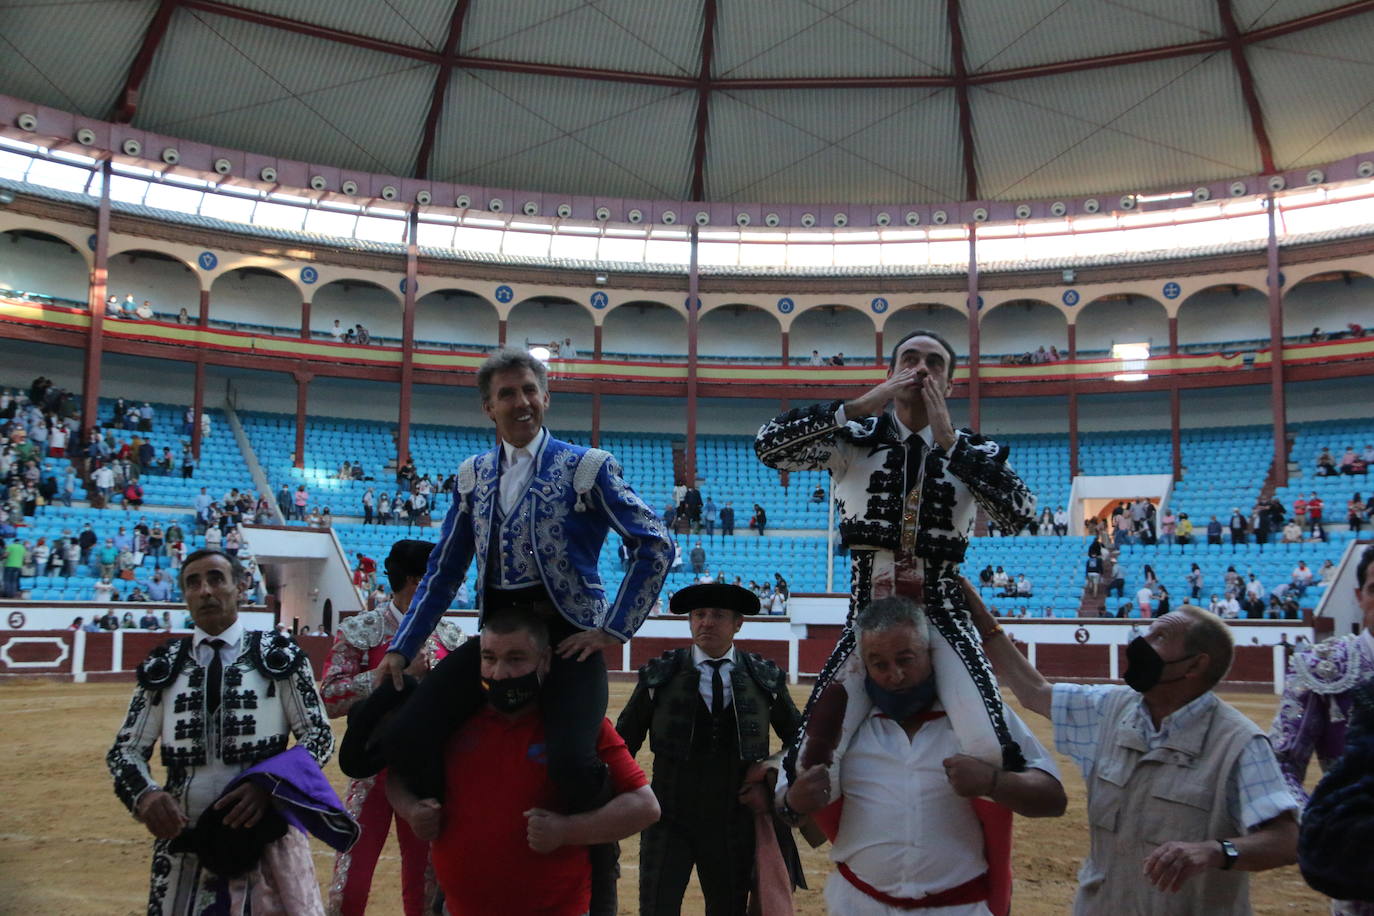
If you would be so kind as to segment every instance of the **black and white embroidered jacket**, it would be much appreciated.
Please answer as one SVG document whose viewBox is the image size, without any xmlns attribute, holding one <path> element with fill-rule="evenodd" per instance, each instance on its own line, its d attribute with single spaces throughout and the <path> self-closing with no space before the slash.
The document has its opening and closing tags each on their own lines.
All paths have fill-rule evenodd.
<svg viewBox="0 0 1374 916">
<path fill-rule="evenodd" d="M 841 400 L 794 409 L 763 424 L 755 440 L 756 454 L 765 465 L 781 470 L 830 470 L 842 542 L 852 548 L 897 550 L 901 544 L 905 450 L 896 421 L 890 412 L 840 424 L 835 421 Z M 915 552 L 929 568 L 955 566 L 963 561 L 979 504 L 1003 530 L 1018 531 L 1035 516 L 1035 497 L 1007 462 L 1008 449 L 967 429 L 959 429 L 954 447 L 947 452 L 937 444 L 926 452 Z"/>
<path fill-rule="evenodd" d="M 239 659 L 224 669 L 218 747 L 212 747 L 206 716 L 205 668 L 196 663 L 189 636 L 170 640 L 155 648 L 137 669 L 137 685 L 126 718 L 107 757 L 117 796 L 132 811 L 143 793 L 159 787 L 148 768 L 154 744 L 160 743 L 161 759 L 173 783 L 185 783 L 187 771 L 213 760 L 246 768 L 286 750 L 291 735 L 323 766 L 333 754 L 334 738 L 315 685 L 308 657 L 292 638 L 274 633 L 247 631 Z"/>
</svg>

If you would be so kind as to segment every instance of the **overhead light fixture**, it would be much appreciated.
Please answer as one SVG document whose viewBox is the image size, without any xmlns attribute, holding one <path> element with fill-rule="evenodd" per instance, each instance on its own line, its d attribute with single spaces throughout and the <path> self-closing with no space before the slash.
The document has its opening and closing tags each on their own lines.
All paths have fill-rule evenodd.
<svg viewBox="0 0 1374 916">
<path fill-rule="evenodd" d="M 595 284 L 599 286 L 604 285 L 609 281 L 606 274 L 599 273 L 595 275 L 594 280 Z"/>
<path fill-rule="evenodd" d="M 1076 272 L 1072 269 L 1064 269 L 1062 272 L 1062 279 L 1064 283 L 1071 284 L 1075 282 L 1076 278 Z"/>
<path fill-rule="evenodd" d="M 6 189 L 0 189 L 0 206 L 8 205 L 13 202 L 15 199 L 14 193 Z"/>
</svg>

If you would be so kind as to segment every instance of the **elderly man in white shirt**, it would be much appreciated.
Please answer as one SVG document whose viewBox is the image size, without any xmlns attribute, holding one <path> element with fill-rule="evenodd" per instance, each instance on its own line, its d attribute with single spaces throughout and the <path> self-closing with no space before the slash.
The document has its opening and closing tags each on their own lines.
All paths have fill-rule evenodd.
<svg viewBox="0 0 1374 916">
<path fill-rule="evenodd" d="M 907 598 L 889 597 L 875 600 L 853 618 L 859 644 L 849 662 L 865 667 L 865 688 L 875 705 L 855 733 L 838 772 L 838 792 L 832 792 L 825 764 L 800 768 L 792 785 L 781 779 L 776 797 L 782 817 L 796 822 L 813 813 L 832 838 L 831 860 L 837 865 L 824 890 L 831 916 L 895 916 L 916 907 L 933 916 L 989 916 L 992 903 L 1009 891 L 1008 863 L 987 860 L 984 829 L 1009 831 L 1010 820 L 996 805 L 1030 817 L 1055 817 L 1063 814 L 1067 800 L 1054 761 L 1012 710 L 1004 705 L 1003 715 L 1028 764 L 1018 773 L 963 753 L 936 690 L 928 624 L 923 608 Z M 837 814 L 829 805 L 836 796 L 844 801 Z"/>
</svg>

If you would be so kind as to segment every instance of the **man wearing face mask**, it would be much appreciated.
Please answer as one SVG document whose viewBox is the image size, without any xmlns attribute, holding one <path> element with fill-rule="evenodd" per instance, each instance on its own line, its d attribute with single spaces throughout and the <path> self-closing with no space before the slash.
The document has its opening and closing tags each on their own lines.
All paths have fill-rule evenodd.
<svg viewBox="0 0 1374 916">
<path fill-rule="evenodd" d="M 982 605 L 972 584 L 966 586 L 975 621 L 998 675 L 1024 706 L 1052 720 L 1057 748 L 1080 766 L 1087 786 L 1091 847 L 1080 873 L 1075 915 L 1130 913 L 1175 916 L 1251 913 L 1247 873 L 1295 863 L 1298 804 L 1286 785 L 1264 731 L 1211 692 L 1229 670 L 1233 655 L 1232 635 L 1225 623 L 1202 609 L 1187 604 L 1153 621 L 1148 631 L 1128 644 L 1125 686 L 1060 683 L 1050 685 L 1011 642 Z"/>
<path fill-rule="evenodd" d="M 598 758 L 607 766 L 615 795 L 603 805 L 576 815 L 554 813 L 560 795 L 550 777 L 544 720 L 538 702 L 553 656 L 546 623 L 534 613 L 513 610 L 488 620 L 480 635 L 480 686 L 485 702 L 446 742 L 444 753 L 444 800 L 416 797 L 400 779 L 387 781 L 387 796 L 420 838 L 432 840 L 432 859 L 450 916 L 487 916 L 491 914 L 558 916 L 583 916 L 591 905 L 592 879 L 588 846 L 613 843 L 640 831 L 658 819 L 660 809 L 644 775 L 607 719 L 603 719 L 597 741 Z"/>
<path fill-rule="evenodd" d="M 892 916 L 915 909 L 940 916 L 1000 916 L 1008 911 L 1010 890 L 1009 845 L 1010 812 L 1032 817 L 1055 817 L 1063 814 L 1067 802 L 1054 761 L 1010 708 L 1001 709 L 1027 767 L 1018 773 L 964 754 L 936 687 L 930 648 L 931 632 L 922 606 L 903 596 L 875 599 L 853 617 L 857 648 L 846 664 L 858 669 L 873 708 L 850 740 L 833 794 L 825 766 L 815 765 L 801 770 L 791 785 L 781 778 L 775 798 L 783 818 L 797 822 L 811 814 L 832 839 L 831 860 L 837 865 L 824 890 L 831 916 Z"/>
<path fill-rule="evenodd" d="M 947 404 L 955 368 L 955 349 L 937 333 L 919 329 L 906 335 L 893 347 L 887 379 L 856 399 L 800 407 L 766 422 L 756 435 L 755 452 L 764 465 L 781 470 L 829 470 L 842 542 L 850 549 L 850 616 L 904 579 L 906 592 L 921 595 L 930 617 L 941 695 L 966 751 L 1011 769 L 1020 767 L 1016 746 L 1001 715 L 1002 704 L 992 672 L 976 645 L 960 585 L 960 570 L 980 507 L 1002 531 L 1017 532 L 1035 516 L 1035 498 L 1008 463 L 1008 449 L 972 431 L 954 427 Z M 821 671 L 806 707 L 804 732 L 785 762 L 790 774 L 820 761 L 839 769 L 850 732 L 864 722 L 870 709 L 861 684 L 838 679 L 856 643 L 851 625 L 846 627 Z"/>
</svg>

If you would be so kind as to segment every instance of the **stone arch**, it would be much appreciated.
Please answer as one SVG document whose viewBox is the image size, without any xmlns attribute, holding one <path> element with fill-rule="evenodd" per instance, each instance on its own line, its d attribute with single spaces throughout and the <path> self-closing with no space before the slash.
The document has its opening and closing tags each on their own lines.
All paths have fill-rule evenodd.
<svg viewBox="0 0 1374 916">
<path fill-rule="evenodd" d="M 203 278 L 193 265 L 174 255 L 161 251 L 130 246 L 108 256 L 107 294 L 123 300 L 129 293 L 139 302 L 148 300 L 158 318 L 173 320 L 183 306 L 192 314 L 199 312 Z"/>
<path fill-rule="evenodd" d="M 446 287 L 426 292 L 416 300 L 414 338 L 418 348 L 488 349 L 497 347 L 499 335 L 499 314 L 491 301 L 472 291 L 456 287 Z"/>
<path fill-rule="evenodd" d="M 1177 308 L 1179 349 L 1190 350 L 1226 349 L 1228 344 L 1239 346 L 1249 342 L 1250 347 L 1269 339 L 1268 296 L 1266 291 L 1246 283 L 1223 283 L 1210 286 L 1191 294 Z"/>
<path fill-rule="evenodd" d="M 1282 307 L 1284 337 L 1309 336 L 1315 327 L 1328 336 L 1334 333 L 1345 333 L 1350 324 L 1358 324 L 1363 328 L 1374 324 L 1369 305 L 1374 298 L 1374 278 L 1362 271 L 1350 269 L 1335 269 L 1310 273 L 1284 287 Z"/>
<path fill-rule="evenodd" d="M 842 353 L 848 365 L 873 362 L 875 327 L 873 319 L 867 311 L 852 305 L 836 303 L 811 306 L 794 315 L 788 328 L 790 357 L 794 363 L 807 363 L 813 349 L 819 350 L 822 356 L 827 358 Z"/>
<path fill-rule="evenodd" d="M 1075 316 L 1076 346 L 1078 358 L 1091 358 L 1109 353 L 1113 344 L 1146 342 L 1150 344 L 1152 353 L 1164 353 L 1168 351 L 1169 335 L 1168 313 L 1164 305 L 1154 298 L 1141 296 L 1131 293 L 1115 293 L 1097 298 L 1082 307 Z"/>
<path fill-rule="evenodd" d="M 222 272 L 213 279 L 210 287 L 209 316 L 216 323 L 270 328 L 274 333 L 294 337 L 299 333 L 300 297 L 298 286 L 279 270 L 258 265 L 242 265 Z M 198 308 L 187 308 L 191 318 L 198 318 Z"/>
<path fill-rule="evenodd" d="M 546 345 L 571 339 L 573 347 L 582 355 L 592 350 L 595 323 L 591 311 L 580 303 L 566 297 L 551 294 L 527 298 L 515 304 L 509 311 L 506 337 L 508 345 L 515 347 Z"/>
<path fill-rule="evenodd" d="M 602 351 L 606 358 L 652 359 L 664 357 L 686 358 L 687 348 L 686 315 L 666 303 L 653 300 L 631 300 L 614 307 L 604 316 L 602 324 Z"/>
<path fill-rule="evenodd" d="M 1067 359 L 1068 331 L 1067 316 L 1061 308 L 1043 300 L 1031 298 L 1022 298 L 998 303 L 979 316 L 979 344 L 980 362 L 997 362 L 1019 358 L 1042 347 L 1048 352 L 1056 351 L 1063 358 Z"/>
<path fill-rule="evenodd" d="M 85 305 L 89 296 L 90 260 L 71 238 L 41 228 L 12 227 L 1 232 L 0 249 L 0 288 L 68 300 L 65 305 Z"/>
<path fill-rule="evenodd" d="M 765 362 L 777 362 L 781 356 L 781 322 L 773 311 L 754 304 L 726 302 L 702 311 L 698 323 L 698 352 L 702 357 Z"/>
<path fill-rule="evenodd" d="M 373 344 L 398 346 L 402 335 L 401 321 L 401 299 L 398 291 L 384 287 L 374 281 L 356 278 L 340 278 L 321 285 L 311 297 L 310 328 L 313 336 L 324 340 L 332 339 L 331 329 L 336 319 L 344 330 L 361 322 L 369 333 Z"/>
<path fill-rule="evenodd" d="M 902 306 L 889 314 L 883 326 L 884 350 L 889 354 L 900 339 L 913 330 L 927 330 L 939 334 L 947 340 L 961 359 L 966 359 L 969 351 L 968 318 L 964 311 L 942 303 L 911 303 Z"/>
</svg>

